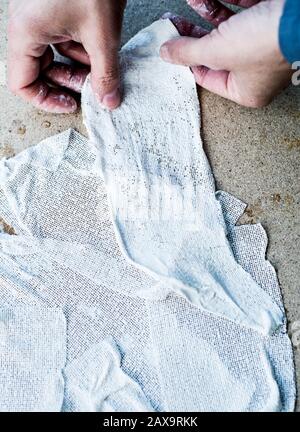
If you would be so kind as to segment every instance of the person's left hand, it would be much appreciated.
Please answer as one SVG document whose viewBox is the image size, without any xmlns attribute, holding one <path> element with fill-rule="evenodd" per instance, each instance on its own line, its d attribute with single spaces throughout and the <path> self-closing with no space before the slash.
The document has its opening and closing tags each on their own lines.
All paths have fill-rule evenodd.
<svg viewBox="0 0 300 432">
<path fill-rule="evenodd" d="M 120 103 L 118 54 L 123 14 L 126 4 L 126 0 L 10 0 L 8 34 L 8 84 L 11 91 L 42 110 L 55 113 L 68 113 L 76 111 L 78 105 L 73 92 L 79 92 L 87 75 L 91 69 L 91 81 L 93 89 L 101 104 L 110 109 L 116 108 Z M 53 53 L 51 45 L 55 46 L 59 53 L 77 62 L 77 66 L 73 67 L 53 63 Z"/>
</svg>

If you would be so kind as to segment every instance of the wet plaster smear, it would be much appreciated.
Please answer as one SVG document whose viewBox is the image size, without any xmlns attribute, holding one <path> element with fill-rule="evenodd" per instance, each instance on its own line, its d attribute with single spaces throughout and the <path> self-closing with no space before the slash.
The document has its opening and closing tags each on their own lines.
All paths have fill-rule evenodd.
<svg viewBox="0 0 300 432">
<path fill-rule="evenodd" d="M 293 411 L 295 398 L 294 370 L 291 344 L 286 332 L 286 319 L 275 271 L 265 258 L 267 238 L 261 225 L 235 226 L 245 208 L 244 204 L 229 194 L 215 191 L 214 180 L 200 140 L 200 110 L 193 77 L 188 68 L 166 64 L 159 57 L 159 48 L 164 41 L 179 36 L 170 21 L 158 21 L 132 39 L 121 51 L 123 86 L 126 97 L 121 107 L 113 112 L 102 110 L 94 98 L 88 78 L 83 91 L 83 111 L 90 141 L 71 130 L 49 139 L 13 158 L 0 161 L 0 216 L 14 233 L 0 233 L 0 386 L 0 410 L 14 411 Z"/>
</svg>

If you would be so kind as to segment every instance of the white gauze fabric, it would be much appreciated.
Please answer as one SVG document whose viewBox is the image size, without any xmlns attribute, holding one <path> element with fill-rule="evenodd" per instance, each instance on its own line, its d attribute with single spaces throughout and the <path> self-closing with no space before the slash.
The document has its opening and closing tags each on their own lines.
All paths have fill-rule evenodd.
<svg viewBox="0 0 300 432">
<path fill-rule="evenodd" d="M 193 76 L 188 68 L 167 64 L 159 58 L 159 48 L 165 41 L 179 35 L 170 21 L 161 20 L 141 32 L 124 47 L 121 53 L 121 62 L 123 70 L 125 99 L 121 107 L 112 112 L 101 110 L 88 80 L 83 91 L 83 111 L 90 138 L 100 151 L 101 159 L 101 170 L 111 203 L 113 220 L 122 250 L 133 263 L 156 279 L 161 292 L 165 295 L 173 291 L 182 294 L 192 303 L 207 311 L 229 319 L 238 324 L 255 329 L 264 334 L 273 333 L 283 322 L 283 311 L 271 298 L 235 260 L 227 238 L 223 214 L 216 198 L 213 177 L 200 140 L 199 105 Z M 152 298 L 152 292 L 142 294 Z"/>
<path fill-rule="evenodd" d="M 2 159 L 0 166 L 0 213 L 5 222 L 14 227 L 17 235 L 0 234 L 0 300 L 4 316 L 17 313 L 15 327 L 3 319 L 0 335 L 0 387 L 7 390 L 0 395 L 0 411 L 145 411 L 162 410 L 158 380 L 151 359 L 152 348 L 146 308 L 143 301 L 120 294 L 129 291 L 124 288 L 130 286 L 136 293 L 142 284 L 145 288 L 153 283 L 151 279 L 138 271 L 123 258 L 116 243 L 108 212 L 103 184 L 96 170 L 97 155 L 94 148 L 84 139 L 73 131 L 68 131 L 27 150 L 10 160 Z M 51 379 L 50 384 L 54 386 L 59 377 L 64 379 L 61 391 L 56 393 L 55 403 L 47 403 L 40 395 L 49 391 L 48 375 Z M 23 351 L 19 348 L 27 345 L 31 362 L 26 362 L 26 375 L 23 374 Z M 48 320 L 42 325 L 48 329 L 44 333 L 32 328 L 44 314 Z M 52 350 L 47 335 L 50 331 L 53 335 L 56 351 Z M 54 361 L 49 366 L 43 359 L 49 355 L 49 350 Z M 39 379 L 35 381 L 36 369 L 41 363 L 45 368 L 38 367 Z M 63 319 L 63 325 L 55 318 L 59 312 Z M 19 362 L 11 365 L 12 356 L 18 358 Z M 30 324 L 20 330 L 25 318 Z"/>
<path fill-rule="evenodd" d="M 96 133 L 101 135 L 96 147 L 72 130 L 51 138 L 13 158 L 0 160 L 0 217 L 15 230 L 16 235 L 0 234 L 0 411 L 292 411 L 294 406 L 295 389 L 292 351 L 284 322 L 273 335 L 263 335 L 271 328 L 249 318 L 248 308 L 243 313 L 227 299 L 226 285 L 221 285 L 226 292 L 222 311 L 211 311 L 212 302 L 195 301 L 190 294 L 199 285 L 197 259 L 206 280 L 215 281 L 219 262 L 213 261 L 207 266 L 202 263 L 202 253 L 208 259 L 215 219 L 214 208 L 221 222 L 215 235 L 222 236 L 238 274 L 245 274 L 262 299 L 268 299 L 275 311 L 283 308 L 275 271 L 265 259 L 267 238 L 260 225 L 234 226 L 245 208 L 243 203 L 223 192 L 214 193 L 212 176 L 198 138 L 194 136 L 199 115 L 194 86 L 188 70 L 167 65 L 163 75 L 151 75 L 153 92 L 149 92 L 150 82 L 144 90 L 151 109 L 151 127 L 144 114 L 140 117 L 134 100 L 141 97 L 141 83 L 151 62 L 157 72 L 160 61 L 157 52 L 160 42 L 177 34 L 170 22 L 158 22 L 140 34 L 123 50 L 122 59 L 126 92 L 125 110 L 127 118 L 118 110 L 118 120 L 95 105 L 95 112 L 90 108 L 93 101 L 87 84 L 84 95 L 86 122 L 92 114 Z M 166 203 L 159 203 L 164 231 L 159 230 L 159 219 L 153 219 L 153 229 L 150 234 L 148 220 L 142 225 L 143 214 L 137 205 L 146 203 L 146 195 L 155 182 L 147 153 L 141 159 L 133 157 L 127 141 L 139 152 L 139 140 L 129 141 L 140 131 L 143 145 L 158 155 L 165 146 L 170 152 L 175 134 L 181 139 L 182 117 L 193 125 L 182 142 L 191 165 L 197 167 L 203 157 L 201 170 L 193 176 L 191 218 L 186 216 L 182 221 L 184 229 L 190 223 L 189 245 L 196 248 L 192 239 L 199 226 L 211 226 L 211 234 L 205 241 L 206 247 L 194 252 L 183 264 L 170 268 L 170 275 L 159 274 L 156 270 L 164 256 L 161 250 L 169 253 L 164 265 L 169 265 L 170 247 L 166 242 L 177 236 L 173 225 L 182 214 L 165 213 Z M 191 175 L 185 181 L 179 171 L 169 183 L 165 167 L 162 183 L 153 185 L 158 193 L 167 181 L 167 196 L 161 194 L 160 199 L 182 200 L 185 210 Z M 111 186 L 118 176 L 113 170 L 105 170 L 109 159 L 112 166 L 122 148 L 126 149 L 119 173 L 120 185 L 126 186 L 122 195 L 112 195 L 118 186 Z M 132 200 L 126 178 L 134 179 L 137 171 L 149 182 L 142 191 L 144 195 Z M 170 114 L 169 134 L 161 141 L 161 112 L 159 93 L 164 97 L 164 110 Z M 209 222 L 196 201 L 201 198 L 206 207 L 204 193 L 213 203 Z M 145 263 L 134 262 L 136 255 L 149 257 L 157 252 L 152 261 L 156 266 L 143 271 Z M 170 80 L 177 81 L 177 96 L 164 94 L 164 89 Z M 127 219 L 123 219 L 115 209 L 124 209 L 128 197 Z M 131 85 L 128 76 L 138 71 L 140 78 Z M 131 129 L 137 124 L 131 135 L 127 134 L 123 118 Z M 163 240 L 162 249 L 155 250 L 158 236 Z M 194 143 L 195 153 L 188 155 L 190 141 Z M 174 109 L 184 101 L 186 110 Z M 107 206 L 106 183 L 110 194 Z M 145 228 L 145 243 L 140 243 Z M 185 242 L 181 248 L 185 254 L 187 249 Z M 197 297 L 203 297 L 200 285 Z M 176 179 L 182 178 L 181 190 Z M 188 266 L 193 261 L 193 274 Z M 219 265 L 224 266 L 227 261 L 220 260 Z M 152 214 L 152 204 L 146 209 Z M 220 267 L 221 277 L 226 268 Z M 136 252 L 137 244 L 143 249 Z"/>
</svg>

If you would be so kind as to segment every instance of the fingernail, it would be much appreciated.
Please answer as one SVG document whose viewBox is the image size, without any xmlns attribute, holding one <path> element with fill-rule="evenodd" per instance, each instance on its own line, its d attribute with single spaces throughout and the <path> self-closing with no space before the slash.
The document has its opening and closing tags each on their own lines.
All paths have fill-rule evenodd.
<svg viewBox="0 0 300 432">
<path fill-rule="evenodd" d="M 163 44 L 160 49 L 160 54 L 161 58 L 167 61 L 171 60 L 170 59 L 169 52 L 167 44 Z"/>
<path fill-rule="evenodd" d="M 101 100 L 102 105 L 111 110 L 116 108 L 120 105 L 121 99 L 120 92 L 118 88 L 111 92 L 104 95 Z"/>
</svg>

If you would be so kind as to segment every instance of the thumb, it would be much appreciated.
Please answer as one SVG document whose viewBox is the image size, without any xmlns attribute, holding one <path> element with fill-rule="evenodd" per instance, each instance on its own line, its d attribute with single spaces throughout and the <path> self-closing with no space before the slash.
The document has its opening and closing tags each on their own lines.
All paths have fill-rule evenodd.
<svg viewBox="0 0 300 432">
<path fill-rule="evenodd" d="M 102 50 L 90 54 L 91 68 L 91 81 L 92 87 L 101 104 L 111 110 L 117 108 L 121 102 L 120 90 L 119 89 L 120 84 L 119 71 L 118 50 L 111 50 L 107 51 L 106 49 Z"/>
<path fill-rule="evenodd" d="M 88 37 L 82 42 L 89 56 L 91 65 L 91 83 L 93 90 L 99 101 L 102 105 L 111 110 L 115 109 L 120 105 L 121 101 L 120 91 L 119 64 L 118 54 L 119 44 L 118 38 L 113 38 L 112 34 L 102 28 L 99 32 L 94 33 L 89 32 Z M 110 37 L 106 36 L 110 34 Z"/>
<path fill-rule="evenodd" d="M 168 62 L 188 66 L 205 66 L 212 69 L 219 70 L 225 69 L 224 61 L 226 58 L 226 48 L 224 45 L 223 39 L 216 28 L 215 30 L 199 39 L 198 38 L 184 37 L 180 37 L 167 42 L 161 46 L 160 53 L 162 59 Z"/>
</svg>

